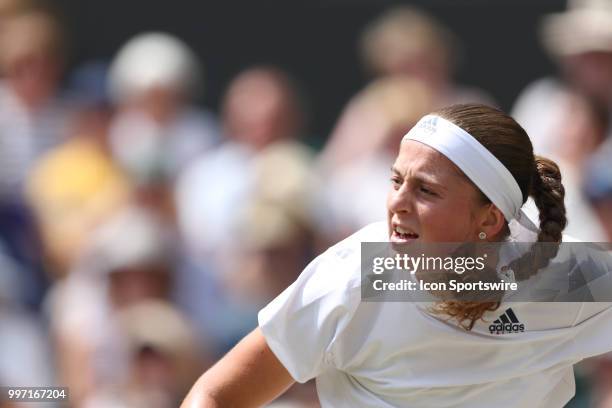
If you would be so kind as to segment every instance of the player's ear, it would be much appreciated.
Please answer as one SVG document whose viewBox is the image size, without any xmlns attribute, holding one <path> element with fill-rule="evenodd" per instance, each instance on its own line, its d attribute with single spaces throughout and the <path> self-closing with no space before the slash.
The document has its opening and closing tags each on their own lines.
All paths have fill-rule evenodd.
<svg viewBox="0 0 612 408">
<path fill-rule="evenodd" d="M 502 212 L 492 203 L 487 203 L 481 210 L 478 221 L 478 232 L 484 232 L 488 238 L 494 237 L 501 232 L 505 224 L 505 218 Z"/>
</svg>

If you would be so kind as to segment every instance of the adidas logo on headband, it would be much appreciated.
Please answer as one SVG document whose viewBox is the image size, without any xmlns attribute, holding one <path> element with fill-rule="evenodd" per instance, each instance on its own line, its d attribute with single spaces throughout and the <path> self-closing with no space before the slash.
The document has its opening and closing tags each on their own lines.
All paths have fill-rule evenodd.
<svg viewBox="0 0 612 408">
<path fill-rule="evenodd" d="M 418 127 L 418 128 L 423 130 L 424 131 L 428 134 L 432 134 L 436 132 L 438 117 L 433 116 L 419 122 Z"/>
</svg>

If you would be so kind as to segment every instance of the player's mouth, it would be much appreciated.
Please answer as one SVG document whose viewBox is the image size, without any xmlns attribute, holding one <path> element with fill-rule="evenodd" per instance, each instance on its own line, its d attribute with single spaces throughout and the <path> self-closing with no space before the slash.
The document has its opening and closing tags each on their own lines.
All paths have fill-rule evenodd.
<svg viewBox="0 0 612 408">
<path fill-rule="evenodd" d="M 415 241 L 419 238 L 419 234 L 410 229 L 409 228 L 394 224 L 392 228 L 392 233 L 390 239 L 392 242 L 399 243 L 407 243 Z"/>
</svg>

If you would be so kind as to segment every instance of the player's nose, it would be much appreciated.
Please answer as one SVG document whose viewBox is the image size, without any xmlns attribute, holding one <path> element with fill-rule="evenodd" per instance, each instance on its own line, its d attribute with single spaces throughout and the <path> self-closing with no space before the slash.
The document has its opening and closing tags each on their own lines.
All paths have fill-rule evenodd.
<svg viewBox="0 0 612 408">
<path fill-rule="evenodd" d="M 397 213 L 408 213 L 413 211 L 414 205 L 414 196 L 408 187 L 406 183 L 404 183 L 398 188 L 393 188 L 390 190 L 387 202 L 387 207 L 390 212 Z"/>
</svg>

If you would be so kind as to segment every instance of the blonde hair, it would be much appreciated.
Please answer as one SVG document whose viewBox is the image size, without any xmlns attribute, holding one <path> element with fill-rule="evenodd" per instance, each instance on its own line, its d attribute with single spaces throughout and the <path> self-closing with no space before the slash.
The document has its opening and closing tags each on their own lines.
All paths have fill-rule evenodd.
<svg viewBox="0 0 612 408">
<path fill-rule="evenodd" d="M 452 65 L 454 59 L 453 50 L 458 45 L 454 35 L 439 22 L 431 16 L 416 8 L 408 6 L 399 6 L 385 12 L 365 28 L 360 41 L 360 51 L 363 59 L 368 69 L 377 74 L 383 73 L 391 60 L 411 58 L 424 52 L 436 55 L 448 65 Z"/>
</svg>

